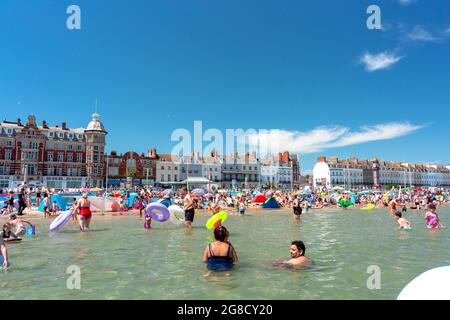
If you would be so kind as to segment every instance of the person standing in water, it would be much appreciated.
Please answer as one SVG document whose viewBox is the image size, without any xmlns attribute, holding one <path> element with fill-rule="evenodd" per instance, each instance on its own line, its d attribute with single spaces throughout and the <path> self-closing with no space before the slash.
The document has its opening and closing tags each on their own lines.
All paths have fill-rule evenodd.
<svg viewBox="0 0 450 320">
<path fill-rule="evenodd" d="M 88 198 L 87 194 L 83 194 L 81 199 L 78 202 L 77 206 L 79 225 L 80 223 L 80 230 L 83 231 L 89 230 L 92 213 L 90 209 L 90 202 Z"/>
<path fill-rule="evenodd" d="M 287 261 L 283 260 L 278 260 L 273 263 L 273 266 L 277 267 L 298 268 L 304 267 L 309 265 L 312 264 L 312 260 L 309 258 L 305 256 L 305 246 L 303 242 L 299 240 L 297 241 L 293 241 L 291 244 L 290 251 L 291 259 Z"/>
<path fill-rule="evenodd" d="M 6 268 L 10 267 L 10 265 L 8 253 L 6 245 L 4 240 L 3 237 L 0 237 L 0 255 L 2 256 L 3 260 L 3 262 L 2 267 L 6 269 Z"/>
<path fill-rule="evenodd" d="M 298 195 L 294 195 L 294 199 L 292 204 L 293 212 L 293 220 L 296 221 L 300 221 L 300 217 L 302 213 L 302 209 L 301 204 L 299 200 Z"/>
<path fill-rule="evenodd" d="M 185 225 L 188 229 L 192 229 L 192 222 L 194 221 L 195 211 L 194 202 L 192 196 L 186 187 L 183 190 L 183 194 L 185 195 L 184 200 L 184 208 L 183 208 L 185 212 Z"/>
<path fill-rule="evenodd" d="M 436 229 L 441 228 L 443 227 L 442 223 L 441 223 L 437 213 L 436 212 L 436 207 L 434 204 L 430 204 L 428 207 L 429 211 L 426 212 L 424 218 L 425 219 L 427 224 L 427 228 L 432 229 Z"/>
<path fill-rule="evenodd" d="M 407 220 L 404 218 L 402 218 L 402 213 L 398 211 L 394 213 L 394 215 L 396 219 L 399 224 L 399 229 L 410 229 L 411 227 L 411 223 Z"/>
<path fill-rule="evenodd" d="M 203 262 L 207 263 L 208 270 L 213 271 L 226 271 L 230 270 L 238 259 L 237 254 L 232 244 L 228 241 L 229 233 L 227 229 L 221 225 L 214 229 L 214 236 L 216 241 L 212 243 L 208 244 L 204 251 L 203 258 Z"/>
</svg>

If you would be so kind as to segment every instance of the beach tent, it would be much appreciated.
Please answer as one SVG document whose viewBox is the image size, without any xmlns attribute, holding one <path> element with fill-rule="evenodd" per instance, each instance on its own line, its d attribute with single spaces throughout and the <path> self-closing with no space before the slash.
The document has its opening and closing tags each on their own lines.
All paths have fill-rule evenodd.
<svg viewBox="0 0 450 320">
<path fill-rule="evenodd" d="M 281 205 L 277 202 L 275 198 L 271 197 L 273 198 L 270 198 L 265 202 L 262 204 L 262 208 L 267 209 L 277 209 L 281 208 Z"/>
<path fill-rule="evenodd" d="M 263 203 L 267 201 L 267 199 L 264 195 L 260 194 L 256 195 L 252 200 L 253 203 Z"/>
<path fill-rule="evenodd" d="M 139 194 L 137 193 L 132 193 L 128 199 L 128 206 L 129 208 L 133 207 L 134 202 L 136 197 L 139 197 Z"/>
<path fill-rule="evenodd" d="M 92 212 L 115 212 L 119 210 L 119 205 L 118 200 L 119 199 L 111 197 L 107 198 L 102 197 L 91 196 L 87 197 L 91 204 L 91 208 L 90 208 Z"/>
<path fill-rule="evenodd" d="M 166 198 L 162 199 L 159 199 L 157 202 L 163 205 L 168 208 L 168 207 L 172 205 L 172 201 L 170 199 Z"/>
<path fill-rule="evenodd" d="M 52 206 L 55 200 L 61 212 L 67 210 L 69 206 L 70 207 L 72 202 L 74 198 L 78 198 L 82 195 L 78 194 L 55 194 L 51 196 L 50 201 L 50 206 Z M 37 211 L 44 212 L 44 202 L 42 198 L 39 206 Z"/>
</svg>

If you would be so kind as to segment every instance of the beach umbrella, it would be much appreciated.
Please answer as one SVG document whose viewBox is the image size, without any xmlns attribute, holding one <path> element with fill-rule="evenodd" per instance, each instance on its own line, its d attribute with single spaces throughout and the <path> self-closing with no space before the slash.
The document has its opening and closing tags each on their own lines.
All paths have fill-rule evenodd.
<svg viewBox="0 0 450 320">
<path fill-rule="evenodd" d="M 171 196 L 175 193 L 174 192 L 172 189 L 166 189 L 163 191 L 166 195 Z"/>
<path fill-rule="evenodd" d="M 89 191 L 94 192 L 98 192 L 103 190 L 100 188 L 93 188 Z"/>
<path fill-rule="evenodd" d="M 256 195 L 252 200 L 253 203 L 263 203 L 267 201 L 267 199 L 264 195 L 260 194 Z"/>
<path fill-rule="evenodd" d="M 192 194 L 196 195 L 200 195 L 201 196 L 205 194 L 206 193 L 205 190 L 197 188 L 197 189 L 192 190 Z"/>
<path fill-rule="evenodd" d="M 223 189 L 219 189 L 221 190 L 218 190 L 218 192 L 224 194 L 222 193 L 227 193 L 227 190 Z"/>
</svg>

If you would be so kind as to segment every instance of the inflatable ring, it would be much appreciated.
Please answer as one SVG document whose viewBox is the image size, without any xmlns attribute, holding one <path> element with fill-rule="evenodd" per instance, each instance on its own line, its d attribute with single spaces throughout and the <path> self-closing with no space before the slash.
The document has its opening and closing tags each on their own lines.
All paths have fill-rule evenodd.
<svg viewBox="0 0 450 320">
<path fill-rule="evenodd" d="M 399 230 L 405 231 L 409 231 L 413 229 L 411 227 L 407 227 L 405 228 L 400 228 Z"/>
<path fill-rule="evenodd" d="M 146 213 L 149 214 L 152 219 L 154 219 L 159 222 L 163 222 L 169 219 L 170 215 L 170 213 L 167 207 L 159 203 L 150 203 L 146 208 Z"/>
<path fill-rule="evenodd" d="M 376 205 L 372 204 L 368 204 L 368 205 L 360 209 L 360 210 L 365 211 L 371 211 L 375 209 L 376 207 Z"/>
<path fill-rule="evenodd" d="M 219 222 L 221 223 L 225 222 L 227 218 L 227 213 L 224 211 L 222 211 L 214 215 L 206 222 L 205 227 L 209 230 L 211 230 L 215 228 L 217 223 Z"/>
<path fill-rule="evenodd" d="M 183 224 L 185 220 L 184 217 L 184 210 L 180 207 L 176 205 L 172 205 L 168 207 L 169 213 L 170 211 L 170 216 L 169 220 L 173 223 L 177 225 Z"/>
<path fill-rule="evenodd" d="M 63 212 L 51 223 L 49 230 L 53 232 L 59 231 L 71 218 L 73 214 L 72 210 L 68 210 Z"/>
</svg>

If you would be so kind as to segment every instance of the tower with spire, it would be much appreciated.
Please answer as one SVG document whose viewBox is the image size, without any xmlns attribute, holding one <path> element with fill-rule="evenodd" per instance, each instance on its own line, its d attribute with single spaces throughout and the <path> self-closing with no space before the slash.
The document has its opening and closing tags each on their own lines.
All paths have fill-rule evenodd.
<svg viewBox="0 0 450 320">
<path fill-rule="evenodd" d="M 106 175 L 106 166 L 105 155 L 106 137 L 107 133 L 105 130 L 104 126 L 100 120 L 100 115 L 96 112 L 92 116 L 91 120 L 84 131 L 86 140 L 86 158 L 88 181 L 89 187 L 94 187 L 103 188 Z"/>
</svg>

